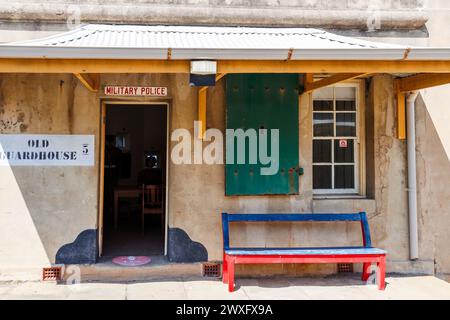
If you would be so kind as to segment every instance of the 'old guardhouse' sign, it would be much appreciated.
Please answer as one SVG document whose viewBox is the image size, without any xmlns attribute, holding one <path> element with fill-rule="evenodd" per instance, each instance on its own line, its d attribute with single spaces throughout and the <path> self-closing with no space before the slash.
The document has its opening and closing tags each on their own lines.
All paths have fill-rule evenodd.
<svg viewBox="0 0 450 320">
<path fill-rule="evenodd" d="M 0 134 L 0 166 L 94 166 L 94 135 L 26 135 Z"/>
</svg>

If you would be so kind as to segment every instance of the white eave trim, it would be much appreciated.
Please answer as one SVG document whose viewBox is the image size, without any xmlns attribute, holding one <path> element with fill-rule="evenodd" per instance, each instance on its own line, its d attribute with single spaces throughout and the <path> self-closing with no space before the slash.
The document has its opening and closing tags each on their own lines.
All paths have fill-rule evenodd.
<svg viewBox="0 0 450 320">
<path fill-rule="evenodd" d="M 424 47 L 424 48 L 412 48 L 408 56 L 408 60 L 450 60 L 450 48 L 429 48 Z"/>
<path fill-rule="evenodd" d="M 450 60 L 450 48 L 425 48 L 379 48 L 329 49 L 325 48 L 309 49 L 278 49 L 270 48 L 264 49 L 214 48 L 171 48 L 171 59 L 176 60 L 210 59 L 217 60 L 287 60 L 289 56 L 291 60 Z M 64 47 L 13 45 L 0 45 L 0 58 L 53 59 L 111 59 L 167 60 L 169 48 L 146 48 L 112 47 Z"/>
</svg>

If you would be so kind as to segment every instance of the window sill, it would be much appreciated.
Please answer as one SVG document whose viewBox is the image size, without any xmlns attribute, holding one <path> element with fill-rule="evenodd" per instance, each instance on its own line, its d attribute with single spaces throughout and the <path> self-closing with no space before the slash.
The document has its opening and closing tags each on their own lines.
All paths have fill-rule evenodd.
<svg viewBox="0 0 450 320">
<path fill-rule="evenodd" d="M 322 194 L 315 194 L 317 195 L 313 195 L 313 200 L 318 200 L 337 199 L 358 199 L 358 200 L 362 199 L 366 199 L 370 200 L 366 196 L 354 194 Z"/>
<path fill-rule="evenodd" d="M 370 214 L 376 212 L 376 201 L 373 199 L 368 199 L 367 197 L 355 195 L 331 195 L 326 196 L 322 196 L 313 198 L 312 205 L 313 212 L 330 213 L 345 213 L 360 212 L 364 211 Z"/>
</svg>

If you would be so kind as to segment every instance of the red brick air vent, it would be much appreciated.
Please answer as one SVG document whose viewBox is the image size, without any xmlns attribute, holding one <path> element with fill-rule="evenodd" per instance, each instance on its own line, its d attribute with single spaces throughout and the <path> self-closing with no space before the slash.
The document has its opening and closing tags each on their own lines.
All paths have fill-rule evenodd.
<svg viewBox="0 0 450 320">
<path fill-rule="evenodd" d="M 60 267 L 49 267 L 47 268 L 43 268 L 42 279 L 43 281 L 60 280 L 61 280 L 62 270 L 62 268 Z"/>
<path fill-rule="evenodd" d="M 337 269 L 338 273 L 353 273 L 353 264 L 349 263 L 340 263 L 342 264 L 337 264 Z"/>
<path fill-rule="evenodd" d="M 204 263 L 203 266 L 203 276 L 206 277 L 217 278 L 221 276 L 221 264 L 219 263 Z"/>
</svg>

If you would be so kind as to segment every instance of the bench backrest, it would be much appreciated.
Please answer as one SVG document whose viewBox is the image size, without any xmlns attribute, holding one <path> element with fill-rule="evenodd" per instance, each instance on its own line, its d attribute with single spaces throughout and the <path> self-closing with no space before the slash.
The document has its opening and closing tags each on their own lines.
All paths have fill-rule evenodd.
<svg viewBox="0 0 450 320">
<path fill-rule="evenodd" d="M 222 213 L 223 244 L 225 249 L 229 249 L 229 224 L 236 222 L 335 222 L 339 221 L 348 222 L 360 222 L 362 232 L 363 246 L 369 248 L 371 247 L 371 242 L 370 231 L 366 214 L 364 211 L 356 214 L 234 214 Z"/>
</svg>

